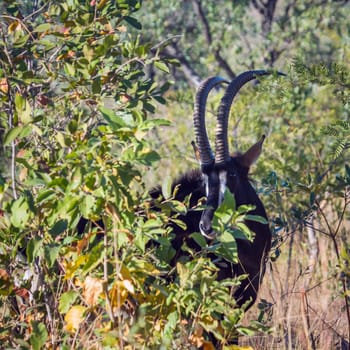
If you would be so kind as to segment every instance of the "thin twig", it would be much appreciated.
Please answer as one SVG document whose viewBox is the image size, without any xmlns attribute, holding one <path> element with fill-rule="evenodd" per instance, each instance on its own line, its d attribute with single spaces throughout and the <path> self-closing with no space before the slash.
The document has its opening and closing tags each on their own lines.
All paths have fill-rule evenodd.
<svg viewBox="0 0 350 350">
<path fill-rule="evenodd" d="M 34 39 L 35 41 L 35 38 L 32 33 L 29 29 L 21 19 L 13 16 L 5 15 L 0 15 L 0 18 L 4 18 L 11 19 L 15 21 L 18 21 L 23 27 L 27 32 L 33 41 Z"/>
<path fill-rule="evenodd" d="M 163 47 L 167 46 L 169 42 L 173 41 L 175 39 L 179 39 L 183 37 L 183 35 L 174 35 L 172 36 L 167 38 L 162 41 L 154 46 L 150 49 L 150 52 L 153 52 Z"/>
<path fill-rule="evenodd" d="M 137 62 L 143 66 L 145 66 L 145 62 L 141 59 L 139 57 L 135 57 L 127 61 L 120 65 L 120 66 L 115 72 L 115 74 L 119 74 L 123 69 L 126 66 L 133 62 Z"/>
<path fill-rule="evenodd" d="M 115 326 L 115 319 L 111 302 L 108 291 L 108 238 L 107 231 L 106 227 L 107 227 L 105 220 L 104 221 L 104 248 L 103 255 L 104 253 L 103 262 L 104 279 L 103 288 L 106 300 L 107 311 L 109 315 L 111 321 Z"/>
<path fill-rule="evenodd" d="M 45 2 L 43 6 L 36 10 L 32 13 L 23 18 L 23 21 L 25 21 L 42 11 L 45 7 L 50 5 L 51 3 L 50 1 L 46 3 Z"/>
</svg>

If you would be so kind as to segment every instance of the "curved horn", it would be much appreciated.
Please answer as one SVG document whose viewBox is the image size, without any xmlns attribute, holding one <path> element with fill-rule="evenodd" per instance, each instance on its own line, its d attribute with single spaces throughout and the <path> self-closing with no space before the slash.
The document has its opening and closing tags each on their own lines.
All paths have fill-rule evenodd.
<svg viewBox="0 0 350 350">
<path fill-rule="evenodd" d="M 207 98 L 211 90 L 217 85 L 224 82 L 228 83 L 228 81 L 223 78 L 219 77 L 210 77 L 201 83 L 198 87 L 195 99 L 193 120 L 196 142 L 198 146 L 200 161 L 202 169 L 213 164 L 215 160 L 213 153 L 211 149 L 206 129 L 205 122 L 205 113 Z"/>
<path fill-rule="evenodd" d="M 237 76 L 229 85 L 221 101 L 218 112 L 215 145 L 215 162 L 218 166 L 223 165 L 230 159 L 228 143 L 228 138 L 227 134 L 228 130 L 228 119 L 231 106 L 234 98 L 239 91 L 242 86 L 251 80 L 256 78 L 257 76 L 261 76 L 273 73 L 268 71 L 262 70 L 253 70 L 251 71 L 247 71 Z M 277 72 L 278 75 L 285 75 L 284 73 Z"/>
</svg>

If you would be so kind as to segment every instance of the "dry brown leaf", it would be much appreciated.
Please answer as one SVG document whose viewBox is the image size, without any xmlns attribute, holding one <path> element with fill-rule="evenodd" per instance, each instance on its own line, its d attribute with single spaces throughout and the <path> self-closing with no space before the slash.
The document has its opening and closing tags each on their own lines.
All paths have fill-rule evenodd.
<svg viewBox="0 0 350 350">
<path fill-rule="evenodd" d="M 10 279 L 10 275 L 8 273 L 5 269 L 0 269 L 0 279 L 5 280 L 3 281 L 8 281 Z"/>
<path fill-rule="evenodd" d="M 211 342 L 205 341 L 203 343 L 202 349 L 205 350 L 215 350 L 215 349 L 214 345 Z"/>
<path fill-rule="evenodd" d="M 98 298 L 103 292 L 103 283 L 101 279 L 95 278 L 88 276 L 85 280 L 83 286 L 83 296 L 88 306 L 94 306 L 97 304 Z"/>
<path fill-rule="evenodd" d="M 202 327 L 197 325 L 195 329 L 189 338 L 191 344 L 198 348 L 202 347 L 205 341 L 203 337 L 203 329 Z"/>
</svg>

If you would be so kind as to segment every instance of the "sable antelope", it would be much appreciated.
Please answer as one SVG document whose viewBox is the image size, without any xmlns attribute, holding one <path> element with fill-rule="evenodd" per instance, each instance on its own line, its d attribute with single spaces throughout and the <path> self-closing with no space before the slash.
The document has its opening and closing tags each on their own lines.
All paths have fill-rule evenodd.
<svg viewBox="0 0 350 350">
<path fill-rule="evenodd" d="M 218 77 L 211 77 L 201 83 L 196 94 L 194 110 L 194 128 L 201 168 L 197 170 L 192 170 L 175 180 L 172 185 L 173 189 L 177 188 L 175 199 L 181 201 L 190 196 L 190 207 L 195 206 L 201 198 L 206 197 L 206 208 L 202 211 L 188 211 L 186 215 L 180 217 L 186 225 L 185 230 L 175 225 L 173 227 L 176 236 L 172 242 L 173 247 L 177 252 L 173 262 L 181 256 L 181 247 L 184 241 L 193 249 L 201 249 L 189 236 L 192 232 L 199 232 L 210 241 L 216 234 L 212 228 L 212 221 L 215 211 L 223 201 L 224 194 L 227 189 L 234 195 L 237 207 L 244 204 L 250 204 L 256 207 L 250 214 L 258 215 L 268 220 L 264 207 L 249 180 L 248 173 L 251 166 L 258 158 L 261 153 L 265 135 L 245 152 L 246 153 L 230 155 L 228 144 L 228 121 L 230 109 L 234 98 L 244 84 L 257 77 L 269 74 L 266 70 L 246 71 L 238 76 L 229 84 L 218 108 L 215 144 L 215 155 L 211 148 L 205 126 L 205 111 L 207 98 L 211 90 L 219 84 L 226 83 L 225 79 Z M 271 246 L 271 234 L 268 224 L 252 221 L 245 223 L 255 235 L 253 242 L 243 239 L 237 239 L 239 263 L 235 264 L 228 263 L 221 266 L 217 276 L 219 280 L 245 274 L 249 275 L 235 292 L 234 296 L 239 306 L 251 301 L 250 306 L 255 302 L 257 294 L 264 272 L 265 261 Z M 158 198 L 162 196 L 160 186 L 150 192 L 152 198 Z"/>
</svg>

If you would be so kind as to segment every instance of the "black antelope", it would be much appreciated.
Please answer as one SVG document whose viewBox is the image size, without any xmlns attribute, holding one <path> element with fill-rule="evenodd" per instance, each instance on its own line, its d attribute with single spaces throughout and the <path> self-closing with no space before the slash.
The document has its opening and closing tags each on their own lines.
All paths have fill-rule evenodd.
<svg viewBox="0 0 350 350">
<path fill-rule="evenodd" d="M 252 205 L 256 208 L 249 213 L 260 216 L 268 220 L 264 207 L 248 177 L 250 167 L 260 156 L 265 135 L 244 153 L 230 154 L 228 144 L 228 122 L 230 110 L 233 100 L 243 85 L 259 76 L 268 75 L 268 71 L 259 70 L 245 72 L 235 78 L 227 87 L 218 109 L 215 145 L 215 154 L 211 149 L 205 125 L 205 113 L 207 98 L 211 90 L 218 85 L 227 82 L 221 77 L 211 77 L 200 84 L 196 94 L 194 110 L 194 129 L 201 168 L 197 170 L 193 170 L 186 173 L 173 182 L 172 189 L 176 189 L 174 199 L 182 201 L 190 195 L 190 207 L 196 206 L 201 198 L 206 197 L 206 208 L 202 211 L 189 211 L 179 218 L 186 224 L 186 229 L 173 225 L 175 236 L 171 244 L 177 252 L 173 263 L 185 253 L 181 251 L 181 247 L 185 241 L 188 246 L 195 250 L 201 249 L 189 236 L 194 232 L 200 232 L 209 241 L 215 238 L 216 233 L 212 228 L 212 222 L 215 211 L 223 201 L 225 191 L 228 189 L 234 196 L 237 207 L 246 204 Z M 265 269 L 266 259 L 271 246 L 271 232 L 267 223 L 253 221 L 247 221 L 246 224 L 255 235 L 254 240 L 236 239 L 239 260 L 238 264 L 227 263 L 219 265 L 218 280 L 230 278 L 244 274 L 248 276 L 235 292 L 234 296 L 239 306 L 247 303 L 251 306 L 255 302 Z M 162 198 L 162 188 L 158 187 L 150 192 L 152 198 Z"/>
</svg>

